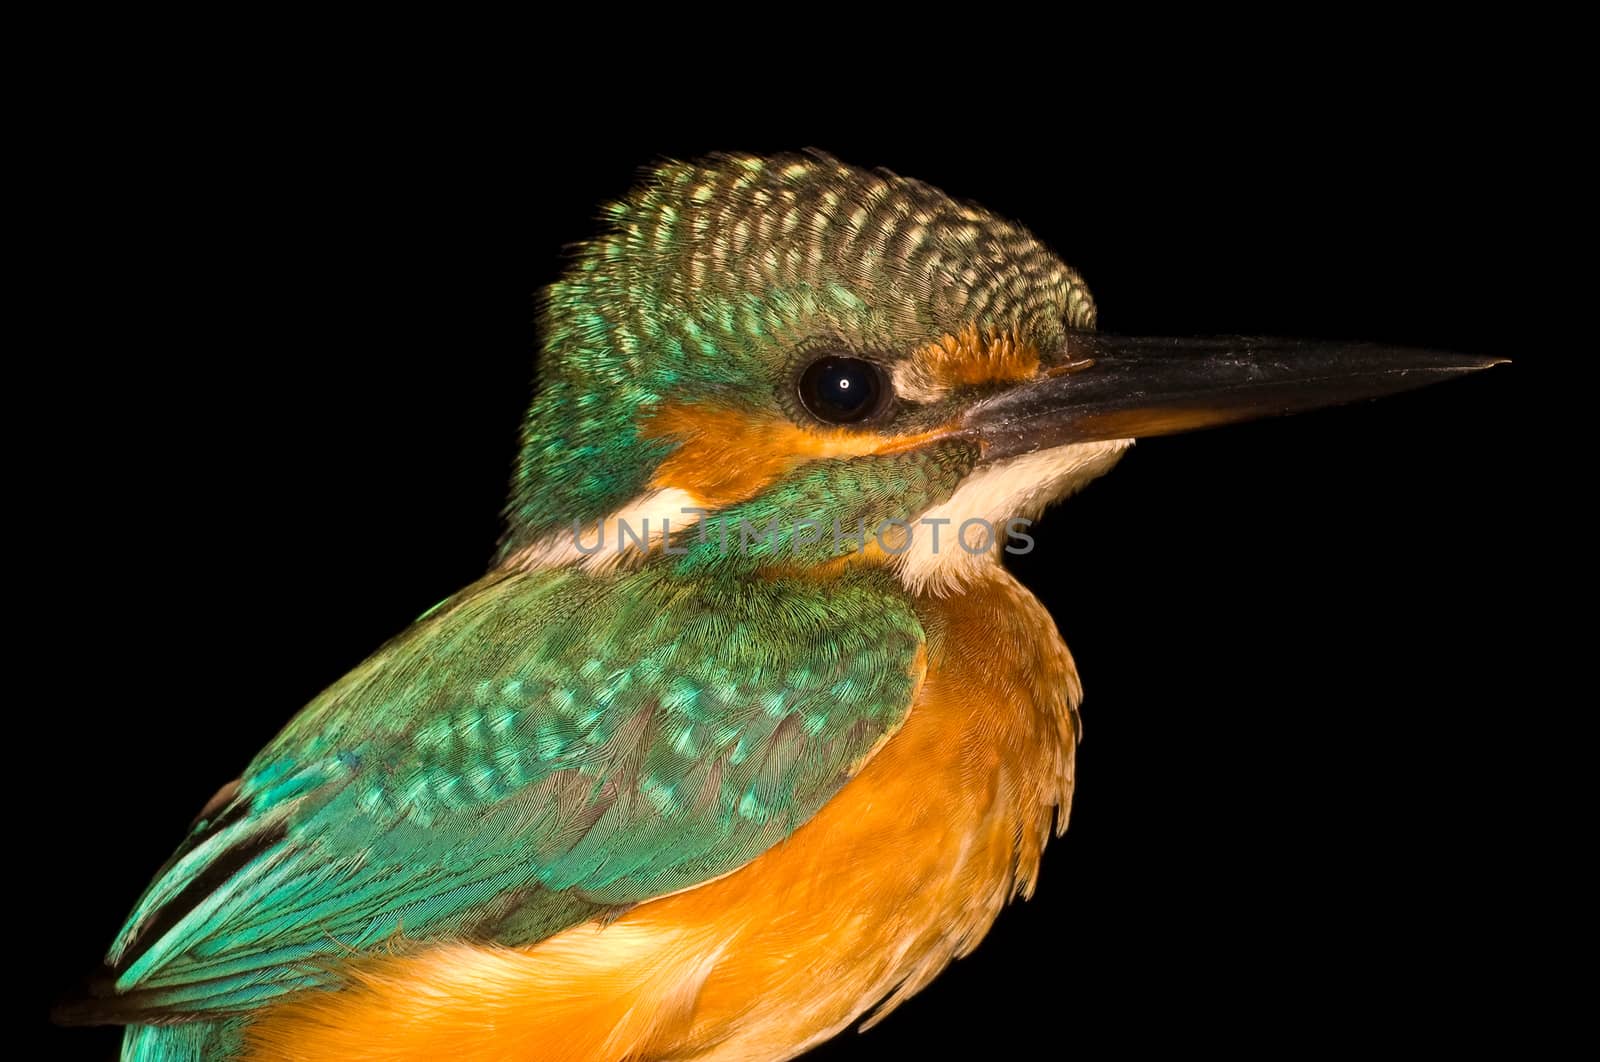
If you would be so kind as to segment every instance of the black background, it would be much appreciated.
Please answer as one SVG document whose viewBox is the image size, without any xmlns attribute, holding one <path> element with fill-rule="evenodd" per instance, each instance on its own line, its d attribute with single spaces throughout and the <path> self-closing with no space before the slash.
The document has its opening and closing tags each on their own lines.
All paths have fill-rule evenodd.
<svg viewBox="0 0 1600 1062">
<path fill-rule="evenodd" d="M 72 747 L 70 778 L 55 794 L 45 904 L 44 995 L 55 999 L 87 973 L 197 807 L 310 697 L 487 564 L 534 365 L 534 293 L 558 274 L 564 245 L 594 232 L 595 211 L 653 157 L 819 146 L 854 164 L 887 166 L 1024 221 L 1088 278 L 1106 331 L 1159 334 L 1240 332 L 1368 339 L 1514 357 L 1514 366 L 1378 403 L 1139 444 L 1110 476 L 1050 513 L 1015 570 L 1052 610 L 1084 676 L 1086 733 L 1071 830 L 1048 849 L 1037 897 L 1006 910 L 982 946 L 866 1037 L 846 1034 L 817 1053 L 833 1059 L 1025 1051 L 1030 1043 L 1289 1047 L 1478 1037 L 1520 987 L 1507 952 L 1526 930 L 1504 884 L 1531 846 L 1518 771 L 1537 772 L 1550 731 L 1518 661 L 1537 516 L 1531 381 L 1552 352 L 1528 337 L 1546 291 L 1533 241 L 1543 177 L 1498 87 L 1459 79 L 1308 96 L 1263 82 L 1226 99 L 1193 99 L 1181 88 L 1124 116 L 1076 98 L 1056 122 L 1039 96 L 997 94 L 958 121 L 903 104 L 916 121 L 778 115 L 698 118 L 677 107 L 657 126 L 592 113 L 487 115 L 473 101 L 352 91 L 300 98 L 270 90 L 206 101 L 203 86 L 175 86 L 149 106 L 108 98 L 83 151 L 52 260 L 68 297 L 45 353 L 73 398 L 31 464 L 59 489 L 42 527 L 60 546 L 44 640 L 67 651 L 40 714 Z M 109 1029 L 52 1032 L 55 1052 L 105 1058 L 116 1040 Z"/>
</svg>

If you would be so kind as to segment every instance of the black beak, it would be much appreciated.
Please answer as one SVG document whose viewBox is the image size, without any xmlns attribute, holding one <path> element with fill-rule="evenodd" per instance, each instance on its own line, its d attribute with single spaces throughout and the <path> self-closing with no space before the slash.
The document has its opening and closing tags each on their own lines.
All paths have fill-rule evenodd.
<svg viewBox="0 0 1600 1062">
<path fill-rule="evenodd" d="M 1368 344 L 1251 337 L 1145 338 L 1076 333 L 1049 374 L 979 401 L 963 418 L 963 431 L 980 439 L 985 458 L 993 460 L 1071 443 L 1162 435 L 1385 396 L 1504 363 L 1506 359 Z"/>
</svg>

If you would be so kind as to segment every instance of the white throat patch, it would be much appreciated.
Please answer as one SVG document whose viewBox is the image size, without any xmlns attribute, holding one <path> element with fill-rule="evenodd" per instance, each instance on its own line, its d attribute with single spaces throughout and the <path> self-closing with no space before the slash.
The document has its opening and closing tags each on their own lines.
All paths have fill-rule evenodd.
<svg viewBox="0 0 1600 1062">
<path fill-rule="evenodd" d="M 941 597 L 959 592 L 999 563 L 1006 540 L 1006 522 L 1016 519 L 1033 520 L 1051 503 L 1071 494 L 1110 469 L 1134 441 L 1130 439 L 1066 445 L 1005 460 L 974 471 L 949 499 L 921 514 L 913 524 L 911 545 L 891 562 L 910 592 Z M 956 539 L 957 531 L 967 520 L 983 520 L 984 528 L 972 527 L 968 545 L 982 546 L 987 536 L 987 549 L 969 549 Z M 949 521 L 940 525 L 937 540 L 928 521 Z"/>
<path fill-rule="evenodd" d="M 596 573 L 637 565 L 663 544 L 665 533 L 694 525 L 701 516 L 692 510 L 702 507 L 700 501 L 690 493 L 677 488 L 664 488 L 642 495 L 601 521 L 575 527 L 568 526 L 551 533 L 507 558 L 504 566 L 530 571 L 571 565 Z"/>
</svg>

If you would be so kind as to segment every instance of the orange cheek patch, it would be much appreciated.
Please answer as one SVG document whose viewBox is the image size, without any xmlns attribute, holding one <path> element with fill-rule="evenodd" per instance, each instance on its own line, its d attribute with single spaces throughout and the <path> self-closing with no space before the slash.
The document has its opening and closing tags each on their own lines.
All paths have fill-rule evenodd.
<svg viewBox="0 0 1600 1062">
<path fill-rule="evenodd" d="M 708 509 L 719 509 L 753 497 L 800 464 L 819 459 L 861 456 L 899 452 L 940 436 L 942 431 L 902 436 L 884 436 L 870 433 L 802 427 L 783 418 L 703 405 L 663 406 L 643 428 L 647 436 L 680 439 L 680 446 L 661 464 L 652 480 L 652 488 L 679 488 L 699 498 Z"/>
<path fill-rule="evenodd" d="M 981 336 L 975 326 L 969 325 L 956 334 L 945 336 L 916 350 L 908 361 L 896 370 L 896 386 L 909 397 L 925 401 L 937 399 L 961 388 L 990 383 L 1016 382 L 1032 378 L 1037 374 L 1040 363 L 1039 351 L 1012 335 Z"/>
<path fill-rule="evenodd" d="M 678 488 L 698 497 L 708 509 L 722 508 L 752 498 L 796 467 L 811 460 L 899 453 L 948 435 L 953 425 L 903 436 L 885 436 L 867 432 L 798 425 L 782 417 L 706 405 L 663 405 L 644 426 L 646 436 L 679 440 L 679 446 L 662 464 L 651 481 L 655 489 Z M 913 400 L 930 401 L 974 385 L 1021 381 L 1038 376 L 1041 358 L 1034 347 L 1009 334 L 983 336 L 971 325 L 918 349 L 894 370 L 896 391 Z"/>
</svg>

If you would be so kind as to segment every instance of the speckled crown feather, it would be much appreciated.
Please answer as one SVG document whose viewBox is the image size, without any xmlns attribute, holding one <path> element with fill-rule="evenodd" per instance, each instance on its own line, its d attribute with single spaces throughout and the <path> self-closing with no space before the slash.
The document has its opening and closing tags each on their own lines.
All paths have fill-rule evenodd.
<svg viewBox="0 0 1600 1062">
<path fill-rule="evenodd" d="M 696 164 L 667 163 L 649 173 L 627 198 L 606 208 L 612 232 L 582 246 L 577 267 L 551 290 L 546 357 L 561 362 L 586 349 L 599 322 L 568 319 L 597 296 L 619 292 L 630 296 L 629 315 L 607 322 L 609 354 L 638 372 L 653 353 L 642 340 L 659 335 L 674 315 L 688 315 L 710 334 L 741 328 L 758 335 L 780 330 L 781 307 L 760 306 L 776 292 L 810 292 L 825 312 L 830 294 L 862 314 L 875 339 L 914 345 L 972 324 L 984 331 L 1020 331 L 1042 341 L 1064 328 L 1093 328 L 1095 305 L 1080 277 L 1020 226 L 952 198 L 931 186 L 881 170 L 858 170 L 819 153 L 772 157 L 718 156 Z M 587 368 L 597 367 L 592 357 L 577 359 Z"/>
</svg>

